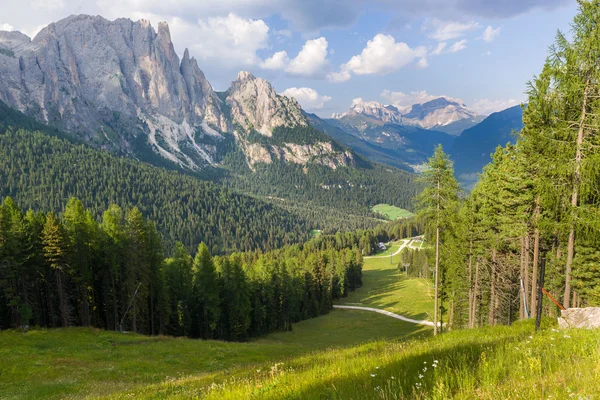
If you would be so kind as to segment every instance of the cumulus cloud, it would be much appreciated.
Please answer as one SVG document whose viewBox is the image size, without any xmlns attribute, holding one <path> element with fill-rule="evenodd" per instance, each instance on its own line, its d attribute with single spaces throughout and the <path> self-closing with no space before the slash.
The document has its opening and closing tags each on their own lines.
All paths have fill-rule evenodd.
<svg viewBox="0 0 600 400">
<path fill-rule="evenodd" d="M 426 58 L 421 58 L 416 64 L 417 67 L 423 69 L 428 67 L 428 62 Z"/>
<path fill-rule="evenodd" d="M 499 27 L 495 29 L 488 25 L 484 31 L 482 35 L 482 39 L 487 42 L 489 43 L 493 41 L 497 36 L 499 36 L 501 28 Z"/>
<path fill-rule="evenodd" d="M 308 77 L 325 77 L 330 64 L 327 58 L 328 41 L 323 37 L 316 39 L 307 41 L 301 50 L 295 58 L 291 60 L 285 70 L 289 74 L 293 76 Z"/>
<path fill-rule="evenodd" d="M 279 51 L 274 54 L 269 58 L 268 58 L 261 63 L 261 68 L 269 70 L 282 70 L 287 66 L 289 62 L 289 58 L 286 51 Z"/>
<path fill-rule="evenodd" d="M 324 78 L 330 69 L 331 65 L 327 58 L 328 52 L 328 41 L 323 37 L 306 41 L 302 48 L 295 58 L 290 59 L 286 51 L 280 51 L 265 60 L 261 63 L 261 67 L 268 70 L 284 70 L 288 75 L 296 77 L 317 78 Z"/>
<path fill-rule="evenodd" d="M 305 87 L 298 88 L 296 87 L 291 87 L 280 93 L 285 96 L 291 97 L 296 99 L 305 110 L 316 110 L 324 108 L 325 104 L 326 103 L 331 100 L 330 96 L 321 95 L 315 90 L 311 88 Z"/>
<path fill-rule="evenodd" d="M 365 75 L 376 74 L 381 75 L 396 71 L 418 59 L 418 67 L 427 67 L 427 62 L 425 58 L 427 51 L 424 47 L 410 48 L 405 42 L 396 42 L 395 38 L 390 35 L 378 34 L 373 39 L 368 41 L 366 47 L 362 50 L 361 54 L 353 56 L 349 61 L 340 67 L 340 71 L 329 75 L 330 80 L 336 82 L 344 81 L 349 79 L 351 73 L 357 75 Z"/>
<path fill-rule="evenodd" d="M 449 51 L 453 53 L 456 52 L 466 49 L 467 45 L 466 47 L 467 40 L 465 39 L 464 39 L 454 43 L 450 48 Z"/>
<path fill-rule="evenodd" d="M 445 48 L 446 48 L 447 44 L 446 42 L 440 42 L 436 47 L 430 54 L 433 55 L 438 55 L 442 53 Z"/>
<path fill-rule="evenodd" d="M 13 31 L 15 30 L 14 26 L 11 25 L 6 23 L 2 23 L 4 24 L 0 24 L 0 31 Z"/>
<path fill-rule="evenodd" d="M 477 100 L 473 103 L 471 108 L 480 114 L 485 115 L 490 114 L 494 112 L 501 111 L 521 103 L 521 101 L 513 99 L 503 100 L 491 100 L 487 98 L 484 98 Z"/>
<path fill-rule="evenodd" d="M 426 20 L 422 27 L 422 31 L 429 32 L 428 36 L 440 42 L 459 38 L 463 36 L 467 33 L 479 27 L 478 23 L 474 21 L 468 22 L 445 21 L 435 18 Z"/>
<path fill-rule="evenodd" d="M 269 28 L 265 22 L 261 20 L 244 19 L 234 14 L 230 14 L 226 17 L 216 17 L 198 21 L 194 37 L 194 54 L 201 59 L 216 59 L 225 63 L 230 62 L 243 65 L 256 65 L 260 60 L 256 54 L 257 50 L 267 48 Z"/>
</svg>

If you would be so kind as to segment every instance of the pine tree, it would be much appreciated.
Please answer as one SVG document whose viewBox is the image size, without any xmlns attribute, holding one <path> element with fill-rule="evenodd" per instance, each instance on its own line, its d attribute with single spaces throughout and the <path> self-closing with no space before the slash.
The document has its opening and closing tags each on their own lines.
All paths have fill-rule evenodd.
<svg viewBox="0 0 600 400">
<path fill-rule="evenodd" d="M 440 144 L 435 150 L 433 155 L 429 160 L 421 179 L 424 189 L 417 199 L 418 205 L 418 219 L 424 223 L 428 240 L 435 243 L 436 248 L 434 285 L 435 289 L 434 300 L 434 334 L 438 333 L 439 297 L 440 252 L 443 230 L 450 228 L 451 221 L 457 211 L 459 186 L 454 174 L 452 162 L 444 152 Z"/>
<path fill-rule="evenodd" d="M 62 224 L 53 213 L 49 213 L 46 218 L 46 222 L 42 233 L 42 237 L 44 256 L 47 263 L 54 272 L 56 280 L 59 303 L 60 317 L 62 326 L 65 327 L 69 326 L 71 318 L 71 307 L 69 303 L 65 279 L 67 267 L 68 249 L 67 238 Z"/>
<path fill-rule="evenodd" d="M 193 287 L 194 297 L 196 304 L 195 320 L 196 334 L 205 339 L 212 338 L 215 333 L 220 316 L 219 284 L 213 260 L 206 244 L 201 243 L 198 248 L 193 264 L 193 271 L 194 275 L 193 282 Z"/>
</svg>

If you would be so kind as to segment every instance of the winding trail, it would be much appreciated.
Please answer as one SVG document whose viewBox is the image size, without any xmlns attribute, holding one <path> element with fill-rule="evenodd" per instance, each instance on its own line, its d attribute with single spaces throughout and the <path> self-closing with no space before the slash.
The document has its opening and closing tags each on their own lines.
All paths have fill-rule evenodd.
<svg viewBox="0 0 600 400">
<path fill-rule="evenodd" d="M 408 246 L 412 243 L 412 239 L 408 239 L 399 247 L 397 251 L 390 255 L 380 256 L 366 256 L 362 258 L 366 259 L 383 258 L 389 258 L 390 256 L 392 257 L 398 255 L 404 248 Z"/>
<path fill-rule="evenodd" d="M 434 322 L 423 320 L 416 320 L 405 317 L 385 310 L 367 307 L 355 306 L 333 305 L 333 308 L 340 309 L 346 309 L 367 311 L 374 312 L 389 316 L 393 318 L 401 320 L 407 322 L 416 324 L 430 326 L 434 326 Z"/>
</svg>

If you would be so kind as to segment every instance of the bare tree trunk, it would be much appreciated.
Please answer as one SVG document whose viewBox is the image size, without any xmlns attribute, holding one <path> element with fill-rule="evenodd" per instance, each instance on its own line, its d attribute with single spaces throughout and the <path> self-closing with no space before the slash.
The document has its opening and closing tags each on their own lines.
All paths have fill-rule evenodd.
<svg viewBox="0 0 600 400">
<path fill-rule="evenodd" d="M 438 176 L 437 185 L 437 205 L 436 238 L 436 249 L 435 272 L 435 286 L 434 309 L 434 335 L 437 335 L 438 331 L 438 315 L 439 311 L 438 300 L 438 290 L 439 268 L 439 235 L 440 231 L 439 227 L 440 209 L 440 179 Z"/>
<path fill-rule="evenodd" d="M 472 251 L 473 241 L 471 237 L 469 251 L 468 272 L 469 278 L 468 276 L 469 284 L 469 306 L 468 327 L 473 329 L 473 313 L 472 313 L 474 301 L 473 281 L 472 270 Z"/>
<path fill-rule="evenodd" d="M 578 204 L 578 198 L 580 182 L 581 178 L 580 173 L 582 158 L 582 148 L 584 136 L 584 127 L 587 110 L 587 105 L 589 85 L 589 78 L 588 78 L 584 92 L 582 108 L 579 124 L 576 146 L 575 168 L 573 180 L 573 188 L 571 202 L 571 213 L 573 214 Z M 565 289 L 563 299 L 563 308 L 570 308 L 571 287 L 571 274 L 574 255 L 575 235 L 575 223 L 571 220 L 571 224 L 568 242 L 567 257 L 565 277 Z"/>
<path fill-rule="evenodd" d="M 495 325 L 496 315 L 495 317 L 496 301 L 496 249 L 492 249 L 491 277 L 490 300 L 489 306 L 488 325 Z"/>
<path fill-rule="evenodd" d="M 477 319 L 478 294 L 479 292 L 479 260 L 477 260 L 475 266 L 475 280 L 474 285 L 473 302 L 472 315 L 473 327 L 478 326 Z"/>
<path fill-rule="evenodd" d="M 525 241 L 523 237 L 520 240 L 520 278 L 524 280 L 525 266 L 524 268 L 525 260 Z M 521 286 L 519 286 L 519 296 L 520 300 L 519 311 L 520 318 L 521 320 L 525 318 L 525 313 L 524 304 L 525 302 L 523 290 L 522 291 Z"/>
<path fill-rule="evenodd" d="M 526 296 L 527 290 L 530 286 L 530 274 L 529 276 L 530 271 L 529 267 L 530 263 L 530 238 L 527 232 L 524 239 L 525 248 L 524 261 L 524 285 L 523 289 L 525 300 L 526 302 Z M 529 316 L 535 311 L 529 308 Z"/>
<path fill-rule="evenodd" d="M 530 308 L 533 313 L 533 310 L 537 310 L 537 277 L 538 271 L 539 253 L 540 233 L 538 227 L 535 228 L 534 237 L 533 264 L 532 271 L 531 294 L 531 304 Z M 539 215 L 539 206 L 535 213 Z"/>
</svg>

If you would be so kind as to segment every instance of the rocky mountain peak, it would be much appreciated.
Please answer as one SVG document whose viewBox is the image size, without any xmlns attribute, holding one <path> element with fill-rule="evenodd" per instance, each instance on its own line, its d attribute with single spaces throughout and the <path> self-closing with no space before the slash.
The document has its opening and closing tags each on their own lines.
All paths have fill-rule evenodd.
<svg viewBox="0 0 600 400">
<path fill-rule="evenodd" d="M 300 106 L 295 99 L 284 96 L 278 95 L 272 85 L 263 79 L 254 77 L 251 73 L 242 70 L 226 93 L 226 103 L 230 106 L 232 121 L 248 131 L 254 130 L 266 136 L 271 136 L 274 128 L 281 126 L 291 127 L 309 125 L 303 114 Z"/>
</svg>

